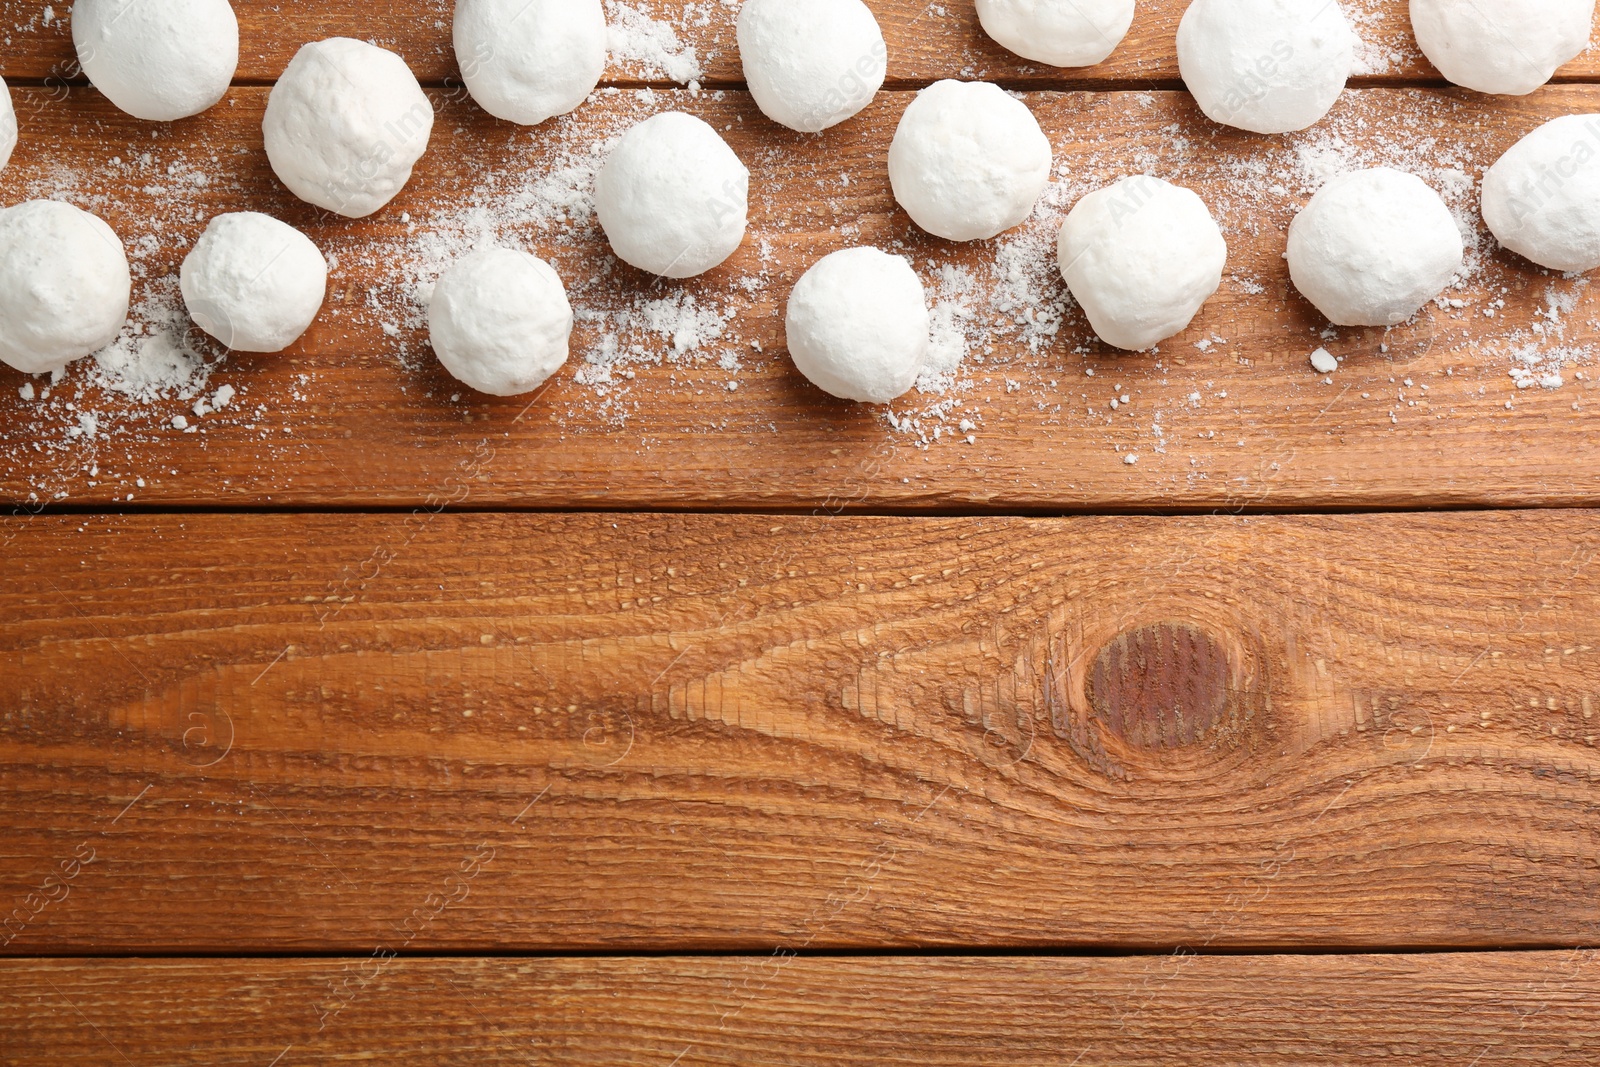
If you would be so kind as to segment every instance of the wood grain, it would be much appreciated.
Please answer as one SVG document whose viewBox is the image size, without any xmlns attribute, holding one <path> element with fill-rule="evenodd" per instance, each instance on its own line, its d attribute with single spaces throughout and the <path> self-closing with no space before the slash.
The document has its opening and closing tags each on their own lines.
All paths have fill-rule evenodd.
<svg viewBox="0 0 1600 1067">
<path fill-rule="evenodd" d="M 0 1008 L 8 1022 L 0 1042 L 12 1067 L 67 1067 L 107 1063 L 183 1065 L 343 1063 L 380 1061 L 435 1066 L 507 1063 L 636 1065 L 743 1064 L 841 1065 L 1078 1064 L 1312 1067 L 1396 1061 L 1441 1067 L 1590 1063 L 1600 968 L 1593 951 L 1516 954 L 1242 958 L 1182 956 L 1111 959 L 841 959 L 777 956 L 716 959 L 355 959 L 212 961 L 47 960 L 0 963 Z"/>
<path fill-rule="evenodd" d="M 827 142 L 778 133 L 741 94 L 618 93 L 535 135 L 491 122 L 443 92 L 434 146 L 409 189 L 388 209 L 361 223 L 320 217 L 279 188 L 257 146 L 265 90 L 245 88 L 195 123 L 155 129 L 119 116 L 91 97 L 20 90 L 25 142 L 0 180 L 0 198 L 58 195 L 100 210 L 134 251 L 140 308 L 155 323 L 166 300 L 198 350 L 218 356 L 181 317 L 172 280 L 185 249 L 217 211 L 267 209 L 304 227 L 337 260 L 328 305 L 314 330 L 284 357 L 233 356 L 214 368 L 209 384 L 238 390 L 232 410 L 195 416 L 193 394 L 136 402 L 98 387 L 83 363 L 45 401 L 20 399 L 21 375 L 0 373 L 0 494 L 29 509 L 59 498 L 78 505 L 416 506 L 443 495 L 481 507 L 1015 509 L 1256 509 L 1600 504 L 1591 389 L 1600 315 L 1587 279 L 1560 279 L 1496 249 L 1480 228 L 1467 281 L 1403 329 L 1332 331 L 1290 287 L 1281 257 L 1286 227 L 1328 166 L 1387 162 L 1420 170 L 1475 221 L 1475 175 L 1518 137 L 1555 114 L 1600 109 L 1600 88 L 1555 88 L 1516 101 L 1425 89 L 1352 92 L 1324 128 L 1285 141 L 1223 132 L 1206 124 L 1183 93 L 1038 94 L 1029 98 L 1058 149 L 1058 180 L 1033 222 L 999 241 L 958 247 L 922 237 L 893 203 L 883 159 L 906 94 L 890 94 Z M 1056 222 L 1081 193 L 1143 168 L 1195 187 L 1213 204 L 1232 247 L 1223 289 L 1189 330 L 1154 355 L 1117 354 L 1098 344 L 1065 296 L 1050 255 Z M 528 201 L 585 192 L 599 146 L 642 115 L 681 106 L 720 126 L 757 174 L 751 237 L 728 265 L 684 286 L 661 285 L 616 264 L 581 205 L 560 221 Z M 942 316 L 969 336 L 967 360 L 942 392 L 913 392 L 889 413 L 827 399 L 796 374 L 783 350 L 782 309 L 793 280 L 826 251 L 873 242 L 913 257 Z M 535 398 L 490 400 L 451 382 L 431 357 L 417 295 L 453 257 L 486 240 L 530 245 L 558 265 L 583 312 L 571 365 Z M 1326 383 L 1307 363 L 1319 345 L 1346 359 Z"/>
<path fill-rule="evenodd" d="M 1142 0 L 1131 32 L 1106 63 L 1069 71 L 1032 64 L 1002 49 L 982 32 L 971 0 L 935 3 L 924 0 L 867 0 L 880 22 L 890 49 L 890 84 L 922 84 L 945 77 L 976 78 L 1037 87 L 1157 85 L 1178 80 L 1175 33 L 1188 0 Z M 438 84 L 460 77 L 451 42 L 452 0 L 387 0 L 381 4 L 332 5 L 310 0 L 239 0 L 234 5 L 241 23 L 240 79 L 249 83 L 275 80 L 300 44 L 338 34 L 371 40 L 401 53 L 424 82 Z M 0 1 L 0 27 L 6 48 L 0 71 L 6 79 L 49 80 L 57 84 L 79 79 L 65 5 L 56 8 L 62 15 L 45 25 L 41 6 L 29 0 Z M 1343 4 L 1364 44 L 1358 59 L 1357 85 L 1441 79 L 1416 48 L 1404 0 L 1347 0 Z M 663 22 L 700 58 L 706 85 L 734 86 L 743 84 L 735 31 L 738 4 L 673 0 L 630 0 L 626 7 Z M 665 72 L 642 61 L 614 58 L 606 78 L 613 83 L 642 80 L 666 83 Z M 1559 80 L 1593 79 L 1600 71 L 1600 59 L 1592 49 L 1558 72 Z M 625 21 L 612 6 L 612 22 Z"/>
<path fill-rule="evenodd" d="M 994 945 L 1151 948 L 1582 945 L 1600 937 L 1594 705 L 1600 698 L 1599 524 L 1590 512 L 1230 519 L 908 519 L 418 513 L 395 515 L 37 518 L 7 523 L 0 590 L 0 671 L 10 690 L 0 723 L 0 888 L 9 954 L 106 951 L 434 951 Z M 1163 689 L 1121 691 L 1109 707 L 1095 667 L 1146 628 L 1181 623 L 1206 637 L 1171 659 L 1226 699 L 1201 727 L 1181 733 L 1127 727 L 1172 713 Z"/>
</svg>

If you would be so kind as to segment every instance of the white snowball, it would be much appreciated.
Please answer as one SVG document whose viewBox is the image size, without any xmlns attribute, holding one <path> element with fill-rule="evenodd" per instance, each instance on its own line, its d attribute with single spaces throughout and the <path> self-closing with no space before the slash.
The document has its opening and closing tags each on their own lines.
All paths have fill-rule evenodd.
<svg viewBox="0 0 1600 1067">
<path fill-rule="evenodd" d="M 55 371 L 112 343 L 125 323 L 131 295 L 131 275 L 123 245 L 111 228 L 99 217 L 67 204 L 48 200 L 33 200 L 0 212 L 0 361 L 31 375 Z"/>
<path fill-rule="evenodd" d="M 4 169 L 10 159 L 18 140 L 18 125 L 9 88 L 0 78 L 0 170 Z"/>
<path fill-rule="evenodd" d="M 921 90 L 905 111 L 890 147 L 888 163 L 895 199 L 920 227 L 933 234 L 956 242 L 990 238 L 1025 221 L 1048 182 L 1052 158 L 1050 144 L 1027 106 L 992 83 L 943 80 Z"/>
<path fill-rule="evenodd" d="M 368 216 L 392 200 L 408 182 L 414 166 L 426 150 L 434 119 L 433 107 L 402 58 L 386 49 L 348 38 L 334 38 L 302 46 L 270 93 L 263 124 L 266 150 L 275 173 L 296 196 L 319 207 L 353 218 Z"/>
<path fill-rule="evenodd" d="M 607 25 L 600 0 L 456 0 L 453 31 L 454 49 L 468 90 L 479 105 L 495 117 L 530 126 L 576 109 L 596 87 L 603 73 L 607 55 Z"/>
<path fill-rule="evenodd" d="M 236 16 L 228 0 L 76 0 L 71 13 L 72 35 L 80 66 L 93 85 L 121 110 L 139 119 L 168 122 L 203 112 L 220 100 L 228 89 L 238 64 L 239 34 Z"/>
<path fill-rule="evenodd" d="M 696 276 L 721 264 L 735 252 L 746 235 L 749 171 L 712 127 L 694 116 L 667 111 L 631 127 L 612 151 L 595 179 L 596 215 L 616 255 L 632 266 L 661 277 L 680 279 Z"/>
<path fill-rule="evenodd" d="M 802 276 L 792 292 L 787 309 L 787 344 L 795 365 L 813 383 L 833 396 L 863 402 L 888 403 L 911 389 L 929 354 L 931 320 L 922 283 L 906 259 L 869 247 L 839 251 L 823 258 Z"/>
<path fill-rule="evenodd" d="M 819 132 L 854 116 L 870 103 L 886 77 L 887 46 L 874 14 L 861 0 L 748 0 L 739 12 L 737 34 L 746 81 L 757 104 L 771 120 L 800 132 Z"/>
<path fill-rule="evenodd" d="M 547 380 L 566 362 L 574 316 L 561 279 L 546 261 L 527 253 L 504 248 L 473 253 L 455 263 L 437 282 L 429 311 L 430 339 L 443 366 L 458 380 L 482 393 L 508 397 L 533 391 Z"/>
<path fill-rule="evenodd" d="M 1196 0 L 1184 12 L 1176 38 L 1181 75 L 1204 113 L 1215 122 L 1263 134 L 1284 133 L 1306 129 L 1323 118 L 1339 98 L 1353 69 L 1355 37 L 1337 0 Z"/>
<path fill-rule="evenodd" d="M 1566 272 L 1585 272 L 1600 267 L 1600 115 L 1571 115 L 1552 120 L 1519 141 L 1488 170 L 1482 184 L 1482 212 L 1487 225 L 1502 245 L 1544 267 Z"/>
<path fill-rule="evenodd" d="M 1141 352 L 1186 329 L 1204 303 L 1219 289 L 1228 247 L 1208 208 L 1197 193 L 1142 174 L 1084 196 L 1068 214 L 1058 237 L 1058 261 L 1064 279 L 1099 337 L 1109 345 Z"/>
<path fill-rule="evenodd" d="M 1088 67 L 1104 61 L 1126 37 L 1135 13 L 1135 0 L 977 0 L 977 12 L 983 29 L 994 40 L 1013 53 L 1034 62 L 1061 67 Z"/>
<path fill-rule="evenodd" d="M 180 273 L 181 291 L 191 317 L 204 331 L 231 349 L 249 352 L 280 352 L 298 339 L 313 322 L 322 305 L 326 293 L 327 262 L 311 240 L 294 227 L 261 213 L 245 212 L 215 216 L 184 261 Z"/>
<path fill-rule="evenodd" d="M 1291 277 L 1297 289 L 1336 326 L 1389 326 L 1403 322 L 1443 291 L 1464 263 L 1464 242 L 1455 221 L 1439 195 L 1416 176 L 1384 167 L 1346 173 L 1329 181 L 1294 219 L 1289 229 L 1287 257 Z"/>
<path fill-rule="evenodd" d="M 1588 48 L 1595 0 L 1410 0 L 1410 13 L 1413 29 L 1422 52 L 1449 81 L 1483 93 L 1526 95 L 1547 82 L 1557 69 Z"/>
</svg>

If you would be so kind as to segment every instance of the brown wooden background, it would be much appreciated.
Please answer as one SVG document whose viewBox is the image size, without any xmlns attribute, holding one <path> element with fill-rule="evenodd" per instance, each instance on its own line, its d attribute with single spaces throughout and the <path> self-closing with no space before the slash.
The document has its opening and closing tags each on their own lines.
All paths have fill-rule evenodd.
<svg viewBox="0 0 1600 1067">
<path fill-rule="evenodd" d="M 1593 1064 L 1600 1025 L 1600 758 L 1600 521 L 1591 349 L 1600 331 L 1588 281 L 1549 275 L 1479 239 L 1467 284 L 1399 330 L 1330 332 L 1286 283 L 1282 233 L 1306 192 L 1299 166 L 1322 150 L 1462 175 L 1452 205 L 1476 210 L 1471 181 L 1517 138 L 1552 116 L 1600 109 L 1600 62 L 1591 51 L 1527 99 L 1486 98 L 1446 87 L 1415 51 L 1399 0 L 1352 3 L 1369 67 L 1318 132 L 1275 140 L 1210 127 L 1181 90 L 1171 40 L 1183 3 L 1151 0 L 1114 58 L 1087 72 L 1030 69 L 983 39 L 968 3 L 871 0 L 891 44 L 890 85 L 864 116 L 817 139 L 781 132 L 741 92 L 731 4 L 638 0 L 698 51 L 706 73 L 692 89 L 625 62 L 577 116 L 532 133 L 489 120 L 455 89 L 444 0 L 357 5 L 242 0 L 239 85 L 206 116 L 159 127 L 128 120 L 75 77 L 66 8 L 0 0 L 1 65 L 24 129 L 0 195 L 60 195 L 100 211 L 136 249 L 141 291 L 160 286 L 212 213 L 250 206 L 297 222 L 337 256 L 327 312 L 284 357 L 231 357 L 212 371 L 250 413 L 170 425 L 193 401 L 103 396 L 80 365 L 44 404 L 0 373 L 0 1064 L 586 1063 Z M 1038 349 L 1003 315 L 986 327 L 949 397 L 909 397 L 907 429 L 810 389 L 784 357 L 780 314 L 792 280 L 825 251 L 869 241 L 982 276 L 1005 241 L 959 248 L 919 236 L 889 195 L 883 155 L 909 93 L 939 77 L 986 77 L 1025 92 L 1055 146 L 1061 188 L 1088 188 L 1145 167 L 1194 185 L 1216 208 L 1231 244 L 1229 278 L 1191 330 L 1153 355 L 1116 354 L 1095 343 L 1077 311 Z M 672 106 L 716 121 L 756 174 L 750 240 L 730 264 L 683 289 L 718 307 L 753 276 L 721 343 L 743 352 L 736 375 L 707 358 L 639 360 L 612 393 L 583 380 L 581 354 L 533 403 L 457 395 L 396 303 L 386 249 L 409 247 L 493 179 L 550 170 L 640 115 Z M 338 33 L 377 40 L 407 57 L 440 111 L 431 151 L 394 205 L 360 222 L 322 219 L 276 185 L 259 147 L 267 88 L 300 43 Z M 524 231 L 570 280 L 602 269 L 597 238 Z M 619 273 L 601 303 L 656 297 L 648 279 Z M 81 410 L 101 413 L 104 432 L 85 441 L 62 428 Z M 1318 345 L 1345 359 L 1329 383 L 1308 367 Z"/>
</svg>

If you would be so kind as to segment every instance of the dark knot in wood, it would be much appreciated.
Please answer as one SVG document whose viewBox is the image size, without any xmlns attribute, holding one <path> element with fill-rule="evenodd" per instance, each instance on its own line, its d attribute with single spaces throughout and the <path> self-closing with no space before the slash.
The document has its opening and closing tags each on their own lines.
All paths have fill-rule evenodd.
<svg viewBox="0 0 1600 1067">
<path fill-rule="evenodd" d="M 1185 622 L 1164 622 L 1123 632 L 1102 649 L 1092 667 L 1088 681 L 1088 700 L 1102 726 L 1132 746 L 1149 749 L 1170 749 L 1198 744 L 1227 717 L 1229 704 L 1231 668 L 1226 651 L 1209 634 Z"/>
</svg>

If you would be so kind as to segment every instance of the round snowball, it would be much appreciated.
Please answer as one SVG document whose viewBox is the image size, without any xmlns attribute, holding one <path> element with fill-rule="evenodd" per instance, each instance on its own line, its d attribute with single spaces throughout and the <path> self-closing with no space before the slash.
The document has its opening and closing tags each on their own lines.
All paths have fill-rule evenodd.
<svg viewBox="0 0 1600 1067">
<path fill-rule="evenodd" d="M 787 307 L 787 343 L 794 364 L 811 382 L 835 397 L 870 403 L 888 403 L 911 389 L 926 361 L 930 345 L 931 319 L 923 286 L 906 259 L 865 246 L 833 253 L 819 261 L 796 284 Z"/>
<path fill-rule="evenodd" d="M 206 332 L 231 349 L 249 352 L 280 352 L 299 338 L 311 324 L 321 308 L 326 292 L 327 262 L 311 240 L 294 227 L 261 213 L 241 212 L 214 217 L 181 266 L 180 287 L 191 318 Z"/>
<path fill-rule="evenodd" d="M 234 75 L 239 56 L 239 32 L 236 16 L 228 0 L 76 0 L 71 15 L 72 36 L 80 65 L 90 82 L 121 110 L 143 120 L 170 121 L 204 112 L 224 96 Z"/>
<path fill-rule="evenodd" d="M 977 0 L 977 12 L 984 32 L 1008 50 L 1028 60 L 1057 67 L 1079 67 L 1096 65 L 1106 59 L 1128 34 L 1135 12 L 1135 0 Z"/>
<path fill-rule="evenodd" d="M 453 31 L 454 47 L 466 86 L 476 102 L 494 117 L 533 126 L 576 109 L 596 87 L 603 73 L 607 55 L 607 25 L 600 0 L 456 0 Z"/>
<path fill-rule="evenodd" d="M 1185 329 L 1205 302 L 1219 289 L 1228 247 L 1207 206 L 1195 192 L 1149 176 L 1133 176 L 1083 197 L 1067 216 L 1058 237 L 1058 260 L 1063 277 L 1100 339 L 1112 346 L 1133 351 L 1144 351 Z"/>
<path fill-rule="evenodd" d="M 1339 4 L 1333 0 L 1195 0 L 1185 11 L 1178 30 L 1177 45 L 1181 75 L 1203 112 L 1215 122 L 1265 135 L 1304 130 L 1322 119 L 1340 97 L 1354 65 L 1355 37 Z"/>
<path fill-rule="evenodd" d="M 1464 242 L 1454 219 L 1439 195 L 1415 175 L 1382 167 L 1342 174 L 1327 183 L 1293 221 L 1289 229 L 1287 257 L 1291 278 L 1297 289 L 1336 326 L 1391 326 L 1405 321 L 1444 290 L 1464 263 Z"/>
<path fill-rule="evenodd" d="M 819 132 L 854 116 L 870 103 L 886 77 L 887 47 L 876 18 L 862 0 L 747 0 L 738 16 L 737 35 L 746 81 L 757 104 L 771 120 L 798 132 Z"/>
<path fill-rule="evenodd" d="M 1576 57 L 1588 46 L 1595 0 L 1410 0 L 1410 13 L 1413 29 L 1422 52 L 1449 81 L 1486 94 L 1526 95 L 1547 82 L 1559 67 Z"/>
<path fill-rule="evenodd" d="M 495 249 L 471 254 L 454 264 L 437 282 L 429 311 L 430 338 L 441 363 L 452 376 L 475 390 L 495 396 L 514 396 L 532 391 L 549 379 L 567 360 L 574 316 L 561 279 L 548 263 L 532 254 L 506 249 Z"/>
<path fill-rule="evenodd" d="M 0 170 L 4 169 L 10 159 L 18 140 L 18 125 L 9 88 L 0 78 Z"/>
<path fill-rule="evenodd" d="M 890 146 L 888 163 L 895 199 L 922 229 L 952 241 L 986 240 L 1025 221 L 1048 183 L 1052 158 L 1050 144 L 1027 106 L 993 84 L 944 80 L 923 89 L 907 107 Z"/>
<path fill-rule="evenodd" d="M 746 234 L 749 172 L 712 126 L 693 116 L 669 111 L 652 117 L 632 127 L 615 146 L 595 179 L 596 215 L 616 255 L 630 265 L 657 276 L 675 279 L 694 277 L 721 264 L 735 252 Z"/>
<path fill-rule="evenodd" d="M 1519 141 L 1486 172 L 1482 189 L 1482 210 L 1486 224 L 1502 245 L 1540 265 L 1563 272 L 1585 272 L 1600 267 L 1600 115 L 1571 115 L 1550 121 Z"/>
<path fill-rule="evenodd" d="M 263 124 L 266 150 L 275 173 L 296 196 L 319 207 L 353 218 L 368 216 L 392 200 L 406 184 L 414 166 L 426 150 L 434 119 L 433 107 L 402 58 L 386 49 L 348 38 L 334 38 L 302 46 L 270 93 Z"/>
<path fill-rule="evenodd" d="M 33 200 L 0 212 L 0 361 L 28 374 L 52 372 L 113 342 L 125 323 L 131 295 L 131 276 L 123 244 L 102 219 L 70 205 L 50 200 Z"/>
</svg>

